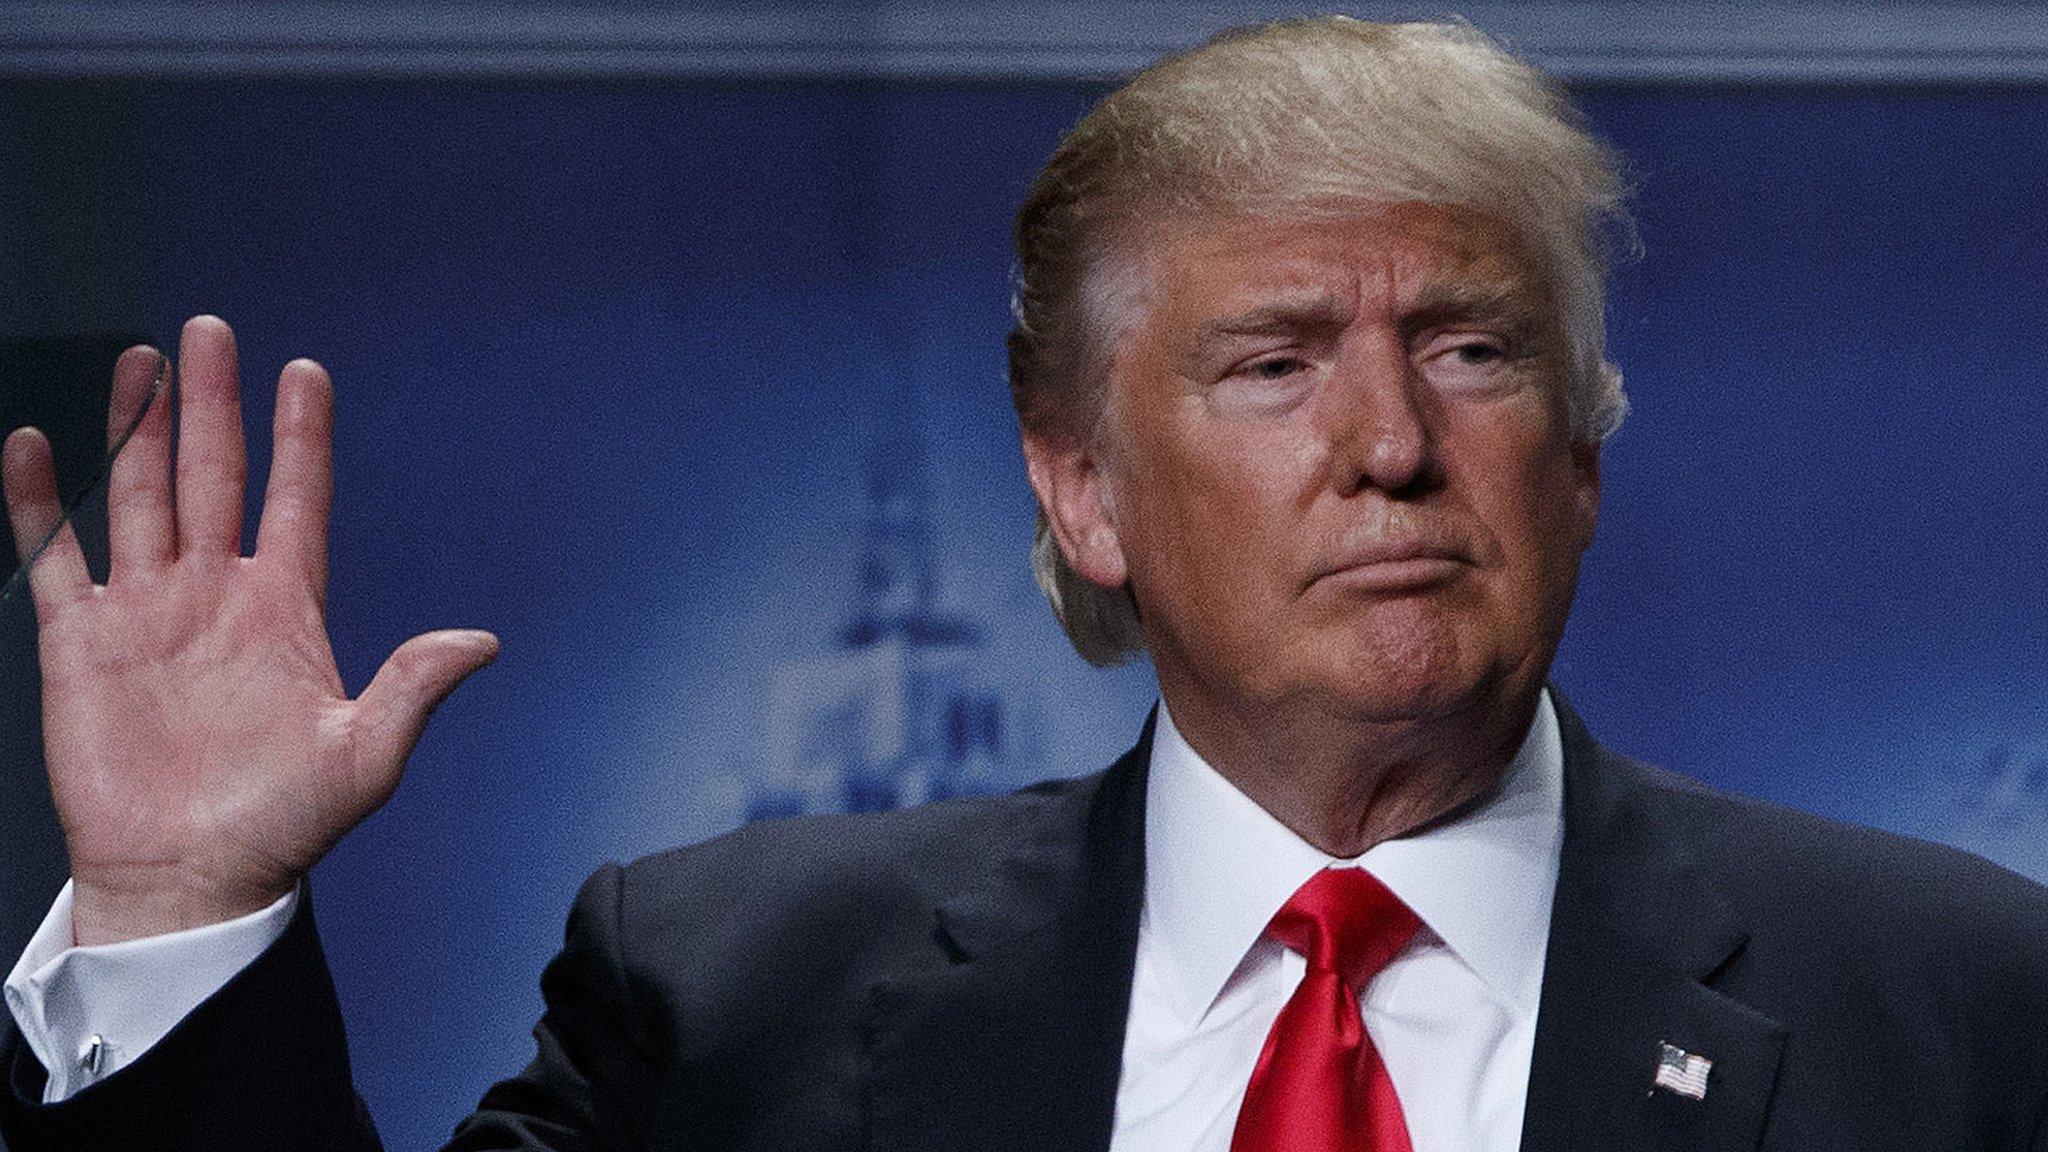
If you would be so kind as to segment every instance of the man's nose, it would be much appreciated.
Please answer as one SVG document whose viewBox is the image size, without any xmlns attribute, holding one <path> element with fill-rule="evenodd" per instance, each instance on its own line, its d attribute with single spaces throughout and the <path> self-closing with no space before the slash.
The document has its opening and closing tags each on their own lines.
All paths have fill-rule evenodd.
<svg viewBox="0 0 2048 1152">
<path fill-rule="evenodd" d="M 1328 428 L 1333 486 L 1343 495 L 1369 487 L 1389 493 L 1404 493 L 1433 482 L 1436 470 L 1423 383 L 1403 341 L 1392 335 L 1360 342 L 1340 355 L 1328 394 Z"/>
</svg>

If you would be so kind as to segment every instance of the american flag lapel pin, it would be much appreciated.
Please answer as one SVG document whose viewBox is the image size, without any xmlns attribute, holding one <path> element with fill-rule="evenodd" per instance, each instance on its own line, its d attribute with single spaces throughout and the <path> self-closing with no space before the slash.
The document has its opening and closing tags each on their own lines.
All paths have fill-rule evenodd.
<svg viewBox="0 0 2048 1152">
<path fill-rule="evenodd" d="M 1667 1042 L 1660 1042 L 1661 1049 L 1654 1079 L 1654 1086 L 1694 1100 L 1704 1099 L 1712 1063 L 1710 1059 L 1690 1053 Z"/>
</svg>

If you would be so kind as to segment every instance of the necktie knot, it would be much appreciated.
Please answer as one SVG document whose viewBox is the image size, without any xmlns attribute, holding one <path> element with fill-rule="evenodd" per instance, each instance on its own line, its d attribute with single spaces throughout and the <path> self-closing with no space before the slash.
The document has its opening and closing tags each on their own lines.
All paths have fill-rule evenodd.
<svg viewBox="0 0 2048 1152">
<path fill-rule="evenodd" d="M 1414 913 L 1374 876 L 1359 867 L 1325 868 L 1298 889 L 1270 922 L 1268 933 L 1281 943 L 1306 957 L 1312 970 L 1333 970 L 1353 989 L 1361 989 L 1409 944 L 1421 923 Z"/>
<path fill-rule="evenodd" d="M 1250 1079 L 1233 1135 L 1232 1152 L 1413 1152 L 1395 1087 L 1362 1021 L 1358 991 L 1408 945 L 1421 923 L 1414 913 L 1373 876 L 1357 868 L 1323 869 L 1300 888 L 1272 919 L 1267 933 L 1307 958 L 1309 970 L 1278 1015 Z"/>
</svg>

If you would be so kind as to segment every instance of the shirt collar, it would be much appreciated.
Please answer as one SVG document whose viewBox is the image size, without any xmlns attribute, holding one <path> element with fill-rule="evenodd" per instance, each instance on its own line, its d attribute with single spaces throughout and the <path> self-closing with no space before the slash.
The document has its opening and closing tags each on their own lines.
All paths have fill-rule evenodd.
<svg viewBox="0 0 2048 1152">
<path fill-rule="evenodd" d="M 1523 743 L 1495 788 L 1462 814 L 1416 835 L 1383 842 L 1351 861 L 1332 857 L 1302 839 L 1218 773 L 1183 739 L 1162 701 L 1152 747 L 1146 799 L 1144 928 L 1155 944 L 1186 1020 L 1200 1020 L 1285 901 L 1318 870 L 1333 864 L 1359 864 L 1381 880 L 1508 1008 L 1533 1014 L 1538 1000 L 1562 835 L 1563 753 L 1555 711 L 1546 690 Z"/>
</svg>

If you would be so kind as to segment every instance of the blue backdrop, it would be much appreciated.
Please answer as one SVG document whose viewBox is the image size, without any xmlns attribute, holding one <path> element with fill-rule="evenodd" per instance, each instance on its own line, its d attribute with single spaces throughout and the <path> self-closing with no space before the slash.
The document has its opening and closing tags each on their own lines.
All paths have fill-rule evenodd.
<svg viewBox="0 0 2048 1152">
<path fill-rule="evenodd" d="M 266 457 L 270 383 L 290 356 L 321 358 L 340 389 L 331 625 L 344 678 L 355 689 L 405 636 L 434 626 L 488 626 L 504 638 L 504 657 L 458 693 L 427 733 L 399 795 L 316 873 L 317 903 L 348 1016 L 358 1077 L 393 1148 L 433 1146 L 488 1081 L 528 1059 L 539 975 L 574 889 L 596 864 L 715 834 L 755 812 L 841 803 L 847 763 L 922 763 L 927 785 L 971 763 L 975 787 L 1097 769 L 1133 738 L 1152 693 L 1144 668 L 1096 673 L 1069 653 L 1024 563 L 1032 517 L 1002 379 L 1011 214 L 1031 173 L 1093 94 L 1082 86 L 549 86 L 276 84 L 141 87 L 134 294 L 163 335 L 194 311 L 220 312 L 241 332 L 254 459 Z M 1605 515 L 1556 676 L 1607 743 L 1726 787 L 1963 844 L 2048 878 L 2048 724 L 2043 352 L 2048 93 L 1587 91 L 1593 121 L 1634 160 L 1647 256 L 1615 279 L 1612 341 L 1637 409 L 1607 453 Z M 921 611 L 977 635 L 940 674 L 937 746 L 882 728 L 917 709 L 855 692 L 892 658 L 848 641 L 848 627 L 908 582 Z"/>
</svg>

